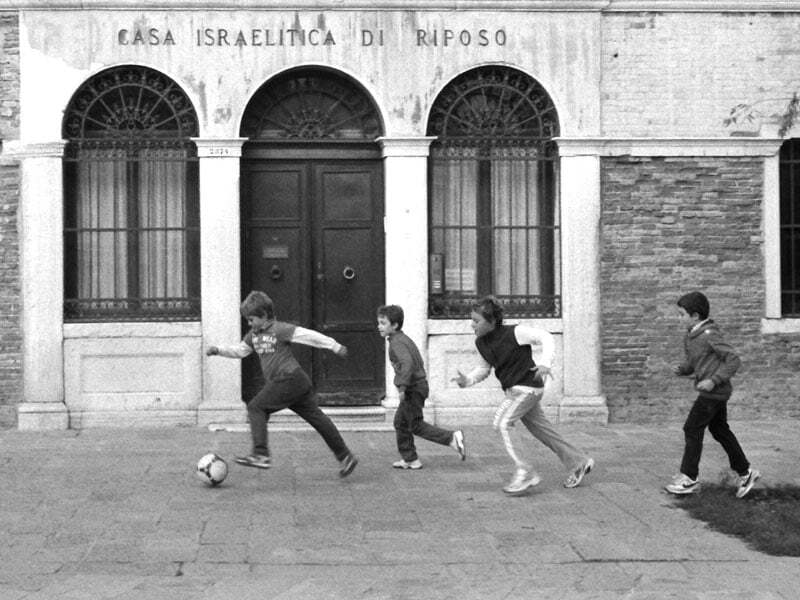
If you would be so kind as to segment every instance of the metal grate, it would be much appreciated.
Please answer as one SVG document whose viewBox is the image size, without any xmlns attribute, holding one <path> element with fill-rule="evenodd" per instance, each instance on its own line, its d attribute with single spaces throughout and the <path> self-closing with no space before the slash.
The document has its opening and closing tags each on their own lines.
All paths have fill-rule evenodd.
<svg viewBox="0 0 800 600">
<path fill-rule="evenodd" d="M 553 137 L 558 135 L 557 115 L 549 96 L 535 80 L 516 70 L 503 67 L 484 67 L 464 73 L 447 86 L 436 100 L 432 109 L 427 135 L 438 137 L 431 150 L 430 219 L 430 246 L 433 260 L 428 314 L 435 318 L 468 317 L 474 299 L 491 293 L 504 300 L 515 317 L 560 317 L 560 232 L 558 194 L 558 153 Z"/>
<path fill-rule="evenodd" d="M 365 92 L 353 82 L 321 69 L 296 69 L 279 76 L 267 83 L 258 90 L 247 107 L 241 128 L 241 136 L 252 140 L 319 142 L 374 142 L 375 138 L 381 135 L 382 126 L 378 112 Z"/>
<path fill-rule="evenodd" d="M 64 157 L 65 194 L 64 213 L 65 298 L 64 315 L 66 321 L 194 320 L 200 316 L 199 265 L 199 189 L 196 150 L 190 138 L 198 133 L 197 117 L 188 99 L 174 82 L 153 70 L 141 67 L 117 67 L 98 74 L 77 91 L 65 113 L 63 128 L 67 144 Z"/>
<path fill-rule="evenodd" d="M 783 316 L 792 317 L 800 317 L 800 139 L 790 139 L 783 143 L 780 152 L 780 235 L 781 261 L 781 299 Z"/>
</svg>

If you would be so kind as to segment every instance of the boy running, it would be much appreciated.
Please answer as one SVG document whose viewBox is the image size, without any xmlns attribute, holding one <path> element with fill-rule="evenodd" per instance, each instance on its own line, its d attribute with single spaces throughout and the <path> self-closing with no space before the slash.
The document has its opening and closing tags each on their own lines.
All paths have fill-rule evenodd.
<svg viewBox="0 0 800 600">
<path fill-rule="evenodd" d="M 685 361 L 672 369 L 676 375 L 694 376 L 695 388 L 699 393 L 684 424 L 685 445 L 680 472 L 665 488 L 668 492 L 678 495 L 690 494 L 699 491 L 698 475 L 705 427 L 720 444 L 728 455 L 730 467 L 738 473 L 737 499 L 744 497 L 760 477 L 759 471 L 752 469 L 736 437 L 729 427 L 727 420 L 727 402 L 733 392 L 730 379 L 740 367 L 740 360 L 730 345 L 725 342 L 718 326 L 709 318 L 710 306 L 707 297 L 699 291 L 684 294 L 677 302 L 680 319 L 687 330 L 684 339 Z"/>
<path fill-rule="evenodd" d="M 476 347 L 481 358 L 481 363 L 466 375 L 460 372 L 453 380 L 461 387 L 471 386 L 487 378 L 492 367 L 505 393 L 505 398 L 496 411 L 493 424 L 500 432 L 507 452 L 515 464 L 516 470 L 509 484 L 502 489 L 510 496 L 523 495 L 542 479 L 520 455 L 512 440 L 510 429 L 520 420 L 531 434 L 554 452 L 569 472 L 563 486 L 569 488 L 577 487 L 594 466 L 594 461 L 564 439 L 546 418 L 540 406 L 546 377 L 552 377 L 550 368 L 554 351 L 554 343 L 550 333 L 541 329 L 521 325 L 511 326 L 502 325 L 503 309 L 494 297 L 486 297 L 473 306 L 471 315 Z M 533 361 L 532 344 L 541 345 L 542 350 L 538 365 Z"/>
<path fill-rule="evenodd" d="M 398 450 L 402 459 L 393 463 L 393 468 L 417 470 L 423 466 L 417 454 L 414 442 L 414 435 L 435 443 L 449 446 L 459 453 L 461 460 L 465 460 L 466 454 L 464 435 L 461 430 L 451 431 L 432 425 L 424 421 L 423 408 L 429 389 L 423 362 L 417 346 L 402 330 L 404 315 L 402 308 L 396 305 L 389 305 L 378 308 L 377 313 L 378 332 L 389 342 L 389 358 L 395 372 L 394 384 L 399 392 L 400 400 L 394 420 Z"/>
<path fill-rule="evenodd" d="M 232 358 L 243 358 L 255 351 L 259 356 L 265 385 L 247 404 L 253 449 L 250 455 L 234 457 L 237 464 L 264 469 L 271 467 L 271 461 L 267 435 L 267 425 L 271 414 L 288 407 L 310 424 L 323 438 L 340 463 L 339 475 L 343 478 L 352 472 L 358 461 L 347 447 L 334 423 L 317 405 L 310 379 L 300 366 L 290 350 L 291 342 L 329 350 L 341 357 L 347 357 L 347 349 L 333 339 L 318 332 L 275 320 L 273 301 L 264 292 L 252 291 L 241 304 L 241 313 L 251 328 L 239 344 L 230 346 L 210 346 L 205 353 L 210 356 L 217 355 Z"/>
</svg>

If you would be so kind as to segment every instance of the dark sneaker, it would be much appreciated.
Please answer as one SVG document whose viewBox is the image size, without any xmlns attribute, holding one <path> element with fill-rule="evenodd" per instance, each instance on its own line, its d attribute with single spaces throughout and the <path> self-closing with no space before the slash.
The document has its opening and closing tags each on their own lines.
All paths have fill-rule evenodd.
<svg viewBox="0 0 800 600">
<path fill-rule="evenodd" d="M 681 473 L 675 477 L 671 483 L 665 486 L 666 491 L 678 495 L 685 495 L 698 492 L 700 488 L 698 481 L 692 479 L 686 475 Z"/>
<path fill-rule="evenodd" d="M 246 456 L 238 456 L 233 459 L 237 464 L 263 469 L 267 469 L 271 467 L 271 461 L 269 456 L 251 454 Z"/>
<path fill-rule="evenodd" d="M 565 488 L 573 488 L 578 486 L 581 482 L 585 475 L 591 472 L 595 465 L 593 458 L 588 458 L 586 462 L 570 474 L 563 484 Z"/>
<path fill-rule="evenodd" d="M 758 470 L 750 469 L 749 468 L 747 474 L 738 478 L 738 488 L 736 494 L 736 498 L 742 498 L 749 493 L 752 488 L 761 475 Z"/>
<path fill-rule="evenodd" d="M 465 437 L 462 430 L 457 430 L 453 433 L 452 440 L 450 446 L 456 450 L 460 456 L 462 461 L 466 459 Z"/>
<path fill-rule="evenodd" d="M 340 463 L 340 469 L 339 473 L 340 477 L 345 477 L 349 475 L 354 469 L 358 463 L 357 458 L 352 454 L 348 454 Z"/>
</svg>

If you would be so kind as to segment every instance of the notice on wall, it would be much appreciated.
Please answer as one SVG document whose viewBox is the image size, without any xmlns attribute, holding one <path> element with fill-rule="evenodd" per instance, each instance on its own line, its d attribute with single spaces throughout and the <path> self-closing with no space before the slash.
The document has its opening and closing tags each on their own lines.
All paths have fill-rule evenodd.
<svg viewBox="0 0 800 600">
<path fill-rule="evenodd" d="M 465 293 L 475 293 L 477 289 L 476 276 L 476 271 L 472 268 L 465 268 L 457 269 L 449 268 L 445 270 L 445 289 L 449 291 L 459 291 Z"/>
</svg>

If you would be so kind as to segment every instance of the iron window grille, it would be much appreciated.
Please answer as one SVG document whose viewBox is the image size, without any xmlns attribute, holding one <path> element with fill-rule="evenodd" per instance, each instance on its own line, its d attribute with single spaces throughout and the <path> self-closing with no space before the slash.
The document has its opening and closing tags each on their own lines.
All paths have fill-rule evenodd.
<svg viewBox="0 0 800 600">
<path fill-rule="evenodd" d="M 293 70 L 278 76 L 258 90 L 251 101 L 242 123 L 241 133 L 252 141 L 289 142 L 309 142 L 372 143 L 381 135 L 382 125 L 378 114 L 368 97 L 355 83 L 325 70 L 308 68 Z"/>
<path fill-rule="evenodd" d="M 438 137 L 431 147 L 429 199 L 431 264 L 430 271 L 429 315 L 434 318 L 461 318 L 469 315 L 472 304 L 481 296 L 491 294 L 503 301 L 507 315 L 517 317 L 557 317 L 561 315 L 560 236 L 557 147 L 553 140 L 558 134 L 558 120 L 554 105 L 544 89 L 533 79 L 518 70 L 499 66 L 473 69 L 453 80 L 439 95 L 433 105 L 427 135 Z"/>
<path fill-rule="evenodd" d="M 791 139 L 784 142 L 781 147 L 779 160 L 780 182 L 780 241 L 781 263 L 781 293 L 782 315 L 786 317 L 800 317 L 800 139 Z"/>
<path fill-rule="evenodd" d="M 64 321 L 125 321 L 198 320 L 200 313 L 199 175 L 196 148 L 190 138 L 198 135 L 198 120 L 190 101 L 174 81 L 146 67 L 127 66 L 108 69 L 89 80 L 75 93 L 64 115 L 64 136 L 67 141 L 64 158 L 64 232 L 65 282 Z"/>
</svg>

